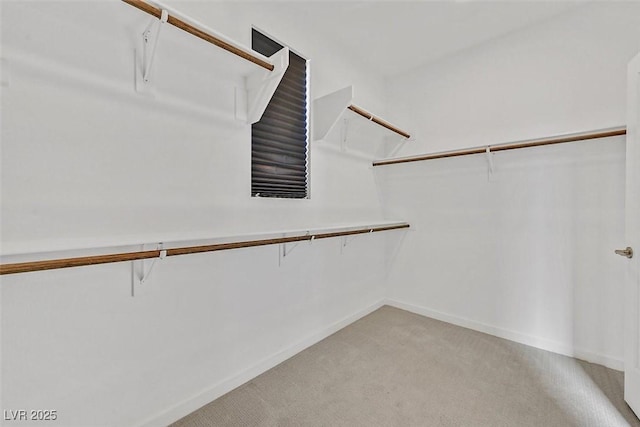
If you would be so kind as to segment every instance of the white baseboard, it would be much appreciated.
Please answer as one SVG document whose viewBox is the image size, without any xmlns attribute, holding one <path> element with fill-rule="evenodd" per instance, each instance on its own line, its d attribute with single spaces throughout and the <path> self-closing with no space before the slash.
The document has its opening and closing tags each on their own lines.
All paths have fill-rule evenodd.
<svg viewBox="0 0 640 427">
<path fill-rule="evenodd" d="M 493 326 L 465 318 L 441 312 L 424 307 L 415 305 L 392 299 L 386 299 L 384 304 L 427 317 L 442 321 L 474 330 L 544 350 L 576 358 L 590 362 L 600 364 L 612 369 L 619 370 L 624 370 L 624 365 L 623 360 L 600 354 L 582 350 L 571 345 L 564 344 L 559 342 L 502 328 Z"/>
<path fill-rule="evenodd" d="M 194 396 L 154 416 L 139 424 L 139 427 L 157 427 L 169 425 L 199 408 L 247 382 L 316 343 L 383 306 L 385 300 L 381 300 L 364 309 L 333 323 L 302 340 L 262 360 L 245 370 L 224 380 Z"/>
</svg>

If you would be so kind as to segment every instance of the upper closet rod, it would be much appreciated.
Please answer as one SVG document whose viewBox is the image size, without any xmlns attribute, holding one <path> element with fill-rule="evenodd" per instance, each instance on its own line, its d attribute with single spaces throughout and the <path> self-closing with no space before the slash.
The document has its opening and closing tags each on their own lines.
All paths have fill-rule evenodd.
<svg viewBox="0 0 640 427">
<path fill-rule="evenodd" d="M 167 22 L 184 31 L 215 45 L 257 65 L 270 71 L 274 71 L 274 65 L 258 57 L 247 51 L 233 45 L 223 40 L 216 36 L 199 29 L 179 18 L 169 15 Z M 152 5 L 142 0 L 122 0 L 122 1 L 143 11 L 155 17 L 160 18 L 162 14 L 162 9 Z"/>
<path fill-rule="evenodd" d="M 163 250 L 167 256 L 173 256 L 232 249 L 306 241 L 337 237 L 407 228 L 411 227 L 407 222 L 392 225 L 360 228 L 353 230 L 301 235 L 287 237 L 214 244 L 198 246 L 181 247 Z M 0 275 L 82 266 L 157 258 L 161 256 L 161 249 L 143 251 L 60 259 L 26 262 L 0 265 Z"/>
<path fill-rule="evenodd" d="M 491 152 L 502 151 L 548 145 L 572 142 L 593 139 L 624 135 L 626 134 L 626 127 L 618 127 L 575 134 L 556 136 L 548 138 L 488 146 L 422 155 L 393 159 L 374 161 L 372 166 L 381 166 L 394 164 L 405 163 L 466 155 L 486 153 L 487 149 Z"/>
<path fill-rule="evenodd" d="M 347 107 L 347 108 L 352 111 L 390 130 L 401 135 L 406 138 L 410 138 L 410 134 L 381 119 L 377 117 L 365 110 L 352 104 Z"/>
</svg>

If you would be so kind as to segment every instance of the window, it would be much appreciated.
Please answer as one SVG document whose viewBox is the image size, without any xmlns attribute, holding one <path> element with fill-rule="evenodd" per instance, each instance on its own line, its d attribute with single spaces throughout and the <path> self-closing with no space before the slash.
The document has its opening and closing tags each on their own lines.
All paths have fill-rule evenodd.
<svg viewBox="0 0 640 427">
<path fill-rule="evenodd" d="M 262 117 L 260 121 L 252 125 L 252 173 L 251 188 L 252 196 L 280 198 L 308 198 L 308 105 L 307 82 L 307 60 L 290 51 L 289 66 Z M 253 28 L 252 33 L 252 49 L 266 56 L 270 56 L 284 47 Z"/>
</svg>

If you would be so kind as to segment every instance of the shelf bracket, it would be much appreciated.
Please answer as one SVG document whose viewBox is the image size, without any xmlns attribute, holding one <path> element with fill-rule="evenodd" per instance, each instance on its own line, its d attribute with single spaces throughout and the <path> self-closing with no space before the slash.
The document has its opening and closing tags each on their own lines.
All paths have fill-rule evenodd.
<svg viewBox="0 0 640 427">
<path fill-rule="evenodd" d="M 356 235 L 348 236 L 343 236 L 342 239 L 341 250 L 341 254 L 343 253 L 343 249 L 352 241 L 360 235 L 360 234 Z M 366 234 L 370 234 L 373 233 L 374 230 L 373 229 L 369 229 L 369 232 Z"/>
<path fill-rule="evenodd" d="M 336 124 L 343 113 L 352 102 L 354 95 L 353 86 L 349 86 L 342 89 L 324 96 L 313 101 L 314 117 L 314 127 L 313 125 L 314 140 L 324 140 Z"/>
<path fill-rule="evenodd" d="M 287 249 L 287 243 L 281 243 L 279 246 L 279 266 L 281 266 L 283 262 L 285 257 L 291 253 L 301 242 L 302 241 L 298 241 L 293 244 L 294 245 L 289 244 L 289 249 Z M 309 231 L 304 235 L 306 236 L 310 236 L 309 241 L 310 242 L 312 242 L 315 237 L 316 236 L 311 236 Z"/>
<path fill-rule="evenodd" d="M 260 120 L 264 112 L 283 77 L 289 65 L 289 49 L 285 47 L 269 58 L 274 66 L 273 72 L 263 69 L 257 70 L 248 75 L 245 79 L 245 90 L 236 90 L 236 118 L 245 121 L 249 124 L 254 124 Z"/>
<path fill-rule="evenodd" d="M 158 243 L 159 256 L 153 259 L 148 267 L 149 268 L 145 268 L 145 260 L 136 261 L 132 261 L 132 298 L 135 294 L 136 285 L 141 285 L 147 282 L 158 260 L 163 260 L 167 255 L 167 250 L 162 249 L 163 243 Z M 135 268 L 137 263 L 138 263 L 139 268 Z M 142 274 L 138 274 L 139 270 Z"/>
<path fill-rule="evenodd" d="M 147 88 L 149 83 L 150 83 L 151 73 L 158 43 L 160 32 L 163 24 L 167 22 L 169 16 L 167 10 L 163 9 L 162 10 L 160 19 L 152 19 L 147 27 L 142 34 L 142 54 L 141 63 L 136 65 L 136 90 L 139 92 L 143 92 Z M 136 53 L 136 62 L 141 61 Z"/>
<path fill-rule="evenodd" d="M 491 178 L 494 172 L 493 153 L 491 153 L 490 146 L 487 146 L 485 151 L 486 153 L 486 157 L 488 165 L 488 175 L 489 179 Z"/>
<path fill-rule="evenodd" d="M 385 157 L 392 157 L 396 155 L 402 148 L 407 142 L 415 142 L 415 138 L 413 136 L 409 138 L 406 138 L 403 137 L 399 144 L 398 144 L 392 149 L 387 153 L 383 153 L 384 158 Z M 391 141 L 385 141 L 389 143 Z"/>
</svg>

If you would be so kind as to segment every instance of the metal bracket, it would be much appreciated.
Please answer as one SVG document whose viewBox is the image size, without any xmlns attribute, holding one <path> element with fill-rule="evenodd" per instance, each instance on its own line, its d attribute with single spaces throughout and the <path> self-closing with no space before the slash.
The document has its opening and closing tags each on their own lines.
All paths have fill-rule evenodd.
<svg viewBox="0 0 640 427">
<path fill-rule="evenodd" d="M 136 261 L 132 261 L 132 297 L 136 296 L 135 295 L 135 285 L 141 285 L 147 282 L 158 260 L 163 260 L 167 255 L 167 250 L 162 249 L 163 242 L 158 244 L 159 256 L 153 259 L 150 265 L 145 270 L 145 260 Z M 141 274 L 137 273 L 141 272 Z"/>
<path fill-rule="evenodd" d="M 291 253 L 301 242 L 302 241 L 297 241 L 299 242 L 295 242 L 287 251 L 287 243 L 281 243 L 279 246 L 279 266 L 281 266 L 283 261 L 285 257 Z M 309 240 L 311 243 L 315 237 L 316 236 L 311 236 Z M 307 230 L 306 236 L 310 236 L 310 232 L 308 231 Z"/>
<path fill-rule="evenodd" d="M 490 150 L 490 146 L 486 146 L 486 157 L 488 164 L 488 178 L 490 179 L 492 176 L 494 172 L 493 155 Z"/>
<path fill-rule="evenodd" d="M 140 284 L 142 284 L 146 282 L 151 274 L 155 265 L 157 260 L 159 259 L 161 260 L 165 258 L 168 251 L 164 250 L 160 250 L 160 254 L 158 258 L 153 259 L 150 266 L 140 279 Z"/>
<path fill-rule="evenodd" d="M 289 254 L 298 246 L 300 242 L 297 242 L 290 247 L 289 251 L 287 251 L 287 245 L 286 243 L 282 244 L 282 249 L 283 249 L 282 253 L 283 257 L 286 257 L 288 253 Z"/>
<path fill-rule="evenodd" d="M 349 242 L 353 241 L 353 240 L 359 236 L 360 235 L 353 235 L 351 236 L 343 236 L 342 238 L 341 251 L 341 255 L 343 252 L 343 248 L 345 248 Z M 373 233 L 374 229 L 370 229 L 368 234 L 369 234 Z"/>
<path fill-rule="evenodd" d="M 235 117 L 249 124 L 253 124 L 259 121 L 277 88 L 287 69 L 289 64 L 289 49 L 285 47 L 268 58 L 274 65 L 273 71 L 263 70 L 257 70 L 245 77 L 245 90 L 236 88 L 235 93 Z"/>
<path fill-rule="evenodd" d="M 140 64 L 136 64 L 136 90 L 140 92 L 144 91 L 150 82 L 150 78 L 159 38 L 160 31 L 164 23 L 166 23 L 169 16 L 167 10 L 163 9 L 159 19 L 152 19 L 148 26 L 142 34 L 142 59 Z M 136 53 L 136 62 L 140 61 Z"/>
<path fill-rule="evenodd" d="M 388 152 L 383 152 L 383 156 L 386 157 L 392 157 L 396 155 L 404 145 L 408 142 L 414 142 L 416 141 L 414 137 L 406 138 L 403 137 L 400 143 L 396 145 L 393 149 Z M 385 146 L 387 145 L 389 144 L 385 144 Z"/>
</svg>

